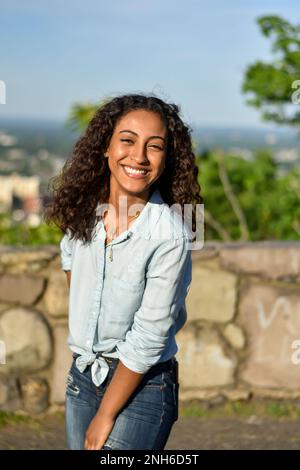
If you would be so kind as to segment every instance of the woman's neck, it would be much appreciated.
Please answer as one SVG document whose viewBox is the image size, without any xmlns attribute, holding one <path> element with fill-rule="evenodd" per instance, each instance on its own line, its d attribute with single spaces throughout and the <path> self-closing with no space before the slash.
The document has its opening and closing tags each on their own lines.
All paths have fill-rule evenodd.
<svg viewBox="0 0 300 470">
<path fill-rule="evenodd" d="M 108 199 L 108 203 L 114 207 L 117 218 L 121 213 L 128 216 L 126 217 L 130 217 L 137 210 L 141 210 L 141 207 L 145 205 L 150 197 L 150 193 L 149 188 L 147 191 L 137 195 L 134 195 L 119 191 L 115 191 L 111 192 Z M 130 210 L 131 207 L 136 205 L 133 210 Z"/>
</svg>

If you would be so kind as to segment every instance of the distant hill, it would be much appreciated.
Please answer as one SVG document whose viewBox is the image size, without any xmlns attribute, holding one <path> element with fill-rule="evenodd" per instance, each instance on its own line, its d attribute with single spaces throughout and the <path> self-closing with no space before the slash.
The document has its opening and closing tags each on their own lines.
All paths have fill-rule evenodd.
<svg viewBox="0 0 300 470">
<path fill-rule="evenodd" d="M 192 125 L 192 136 L 196 144 L 198 151 L 208 150 L 217 147 L 223 148 L 226 151 L 234 148 L 248 149 L 252 151 L 259 148 L 267 148 L 276 150 L 281 149 L 294 149 L 300 152 L 300 139 L 296 132 L 289 129 L 252 128 L 224 127 L 208 127 Z M 26 119 L 5 119 L 0 117 L 0 135 L 3 133 L 15 136 L 16 140 L 15 148 L 21 148 L 30 154 L 34 154 L 42 148 L 47 150 L 51 153 L 65 158 L 71 150 L 73 145 L 79 136 L 66 127 L 64 121 L 47 121 Z M 1 148 L 1 138 L 0 140 L 0 150 Z"/>
<path fill-rule="evenodd" d="M 246 128 L 230 127 L 226 128 L 214 127 L 197 127 L 195 126 L 192 134 L 197 146 L 197 150 L 205 150 L 215 147 L 219 147 L 225 150 L 235 147 L 243 148 L 251 150 L 255 150 L 259 148 L 267 148 L 275 150 L 285 148 L 292 148 L 300 150 L 300 135 L 289 129 L 276 128 L 271 130 L 268 128 Z"/>
<path fill-rule="evenodd" d="M 25 119 L 21 119 L 17 120 L 13 119 L 6 119 L 0 118 L 0 133 L 9 134 L 15 136 L 17 141 L 14 147 L 17 148 L 21 148 L 30 154 L 33 154 L 42 148 L 47 150 L 51 153 L 65 157 L 70 151 L 78 136 L 76 134 L 66 127 L 63 121 L 49 121 Z"/>
</svg>

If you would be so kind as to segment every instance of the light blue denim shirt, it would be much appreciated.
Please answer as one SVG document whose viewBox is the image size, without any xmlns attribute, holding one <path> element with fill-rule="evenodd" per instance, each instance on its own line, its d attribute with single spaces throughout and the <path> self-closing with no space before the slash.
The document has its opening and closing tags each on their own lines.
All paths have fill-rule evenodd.
<svg viewBox="0 0 300 470">
<path fill-rule="evenodd" d="M 138 373 L 146 373 L 154 364 L 168 360 L 178 351 L 175 336 L 185 323 L 187 317 L 185 301 L 192 279 L 192 266 L 190 244 L 192 237 L 187 225 L 178 214 L 163 201 L 160 191 L 156 188 L 143 208 L 138 218 L 134 219 L 126 230 L 105 246 L 106 232 L 101 215 L 94 229 L 92 241 L 84 245 L 82 240 L 72 240 L 68 229 L 60 242 L 61 266 L 63 271 L 71 270 L 71 279 L 69 293 L 69 332 L 67 342 L 72 351 L 81 355 L 76 359 L 76 367 L 83 373 L 87 365 L 92 364 L 92 380 L 98 387 L 105 379 L 110 368 L 104 357 L 119 358 L 127 368 Z"/>
</svg>

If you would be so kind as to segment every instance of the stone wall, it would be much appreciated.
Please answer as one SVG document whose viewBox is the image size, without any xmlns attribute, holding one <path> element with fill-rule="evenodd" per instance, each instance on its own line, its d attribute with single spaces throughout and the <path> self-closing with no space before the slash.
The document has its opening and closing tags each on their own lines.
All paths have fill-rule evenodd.
<svg viewBox="0 0 300 470">
<path fill-rule="evenodd" d="M 291 360 L 296 351 L 292 347 L 294 340 L 300 340 L 300 242 L 262 242 L 238 244 L 206 243 L 202 250 L 193 252 L 193 280 L 187 299 L 188 321 L 177 335 L 180 389 L 179 398 L 183 400 L 247 399 L 252 396 L 284 398 L 300 398 L 300 361 Z M 6 348 L 6 364 L 0 364 L 0 409 L 13 411 L 22 409 L 31 414 L 63 407 L 67 371 L 71 364 L 72 356 L 67 344 L 67 320 L 68 290 L 65 273 L 61 271 L 59 248 L 53 245 L 34 248 L 0 247 L 0 344 Z"/>
<path fill-rule="evenodd" d="M 50 409 L 57 409 L 64 401 L 65 384 L 67 372 L 71 364 L 72 356 L 66 341 L 67 335 L 67 322 L 68 290 L 65 272 L 61 271 L 59 248 L 51 245 L 38 248 L 31 248 L 0 247 L 0 340 L 4 342 L 6 350 L 6 364 L 0 364 L 0 409 L 11 411 L 22 409 L 30 413 L 37 413 Z"/>
<path fill-rule="evenodd" d="M 206 243 L 204 249 L 193 253 L 193 280 L 187 300 L 188 321 L 182 330 L 178 333 L 177 342 L 179 349 L 177 356 L 181 366 L 180 376 L 182 380 L 181 399 L 195 398 L 208 400 L 220 397 L 231 399 L 246 399 L 252 396 L 276 398 L 300 398 L 300 356 L 292 346 L 295 340 L 300 340 L 300 242 L 260 242 L 256 243 L 230 244 Z"/>
</svg>

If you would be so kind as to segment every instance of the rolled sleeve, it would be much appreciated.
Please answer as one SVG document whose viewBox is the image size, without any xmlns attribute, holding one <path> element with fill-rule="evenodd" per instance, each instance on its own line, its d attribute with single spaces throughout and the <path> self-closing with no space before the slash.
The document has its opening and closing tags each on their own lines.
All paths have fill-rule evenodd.
<svg viewBox="0 0 300 470">
<path fill-rule="evenodd" d="M 154 364 L 158 362 L 167 344 L 169 332 L 184 301 L 182 290 L 182 282 L 191 265 L 191 252 L 188 248 L 189 244 L 186 238 L 164 241 L 155 252 L 149 264 L 146 277 L 146 283 L 140 308 L 135 312 L 134 319 L 131 329 L 127 333 L 125 339 L 117 344 L 120 359 L 126 367 L 137 373 L 146 373 Z"/>
<path fill-rule="evenodd" d="M 65 234 L 60 242 L 60 248 L 61 264 L 61 268 L 63 271 L 67 271 L 71 270 L 72 264 L 72 256 L 73 240 L 69 239 L 71 235 L 69 230 L 67 228 L 66 234 Z"/>
</svg>

